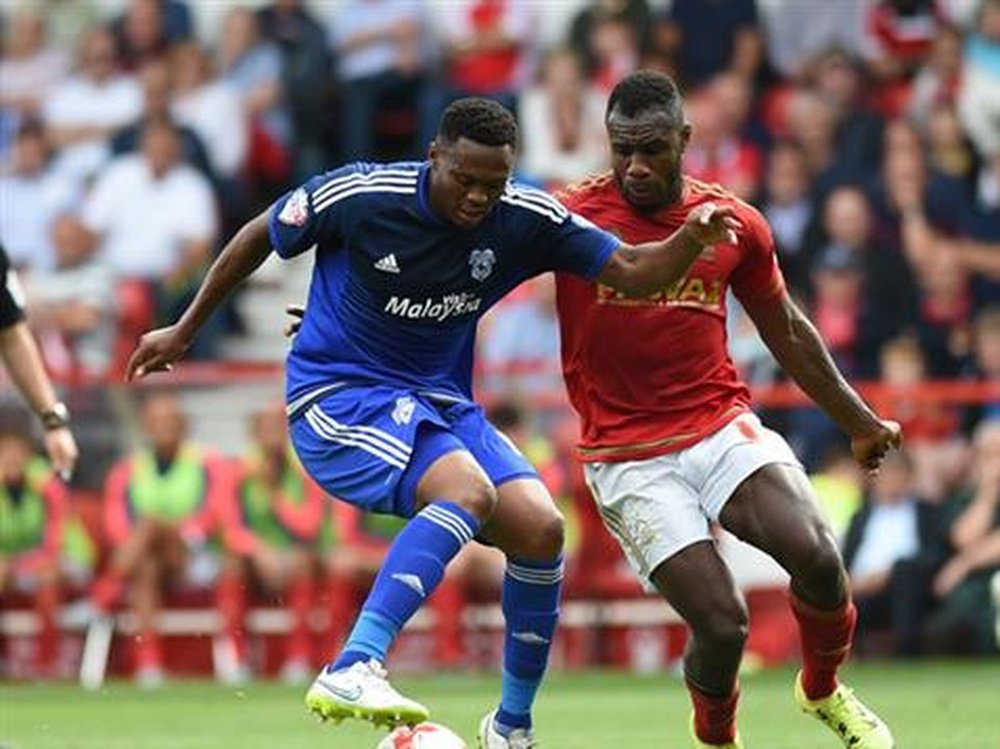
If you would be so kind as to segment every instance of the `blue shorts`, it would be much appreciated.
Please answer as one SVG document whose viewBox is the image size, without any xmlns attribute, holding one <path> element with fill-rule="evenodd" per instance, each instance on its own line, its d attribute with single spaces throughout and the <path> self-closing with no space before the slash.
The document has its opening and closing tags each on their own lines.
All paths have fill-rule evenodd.
<svg viewBox="0 0 1000 749">
<path fill-rule="evenodd" d="M 414 514 L 417 485 L 429 466 L 442 455 L 457 450 L 466 450 L 472 455 L 495 486 L 516 478 L 537 478 L 537 472 L 510 440 L 487 421 L 481 406 L 471 402 L 437 398 L 387 386 L 349 386 L 337 389 L 292 415 L 290 434 L 293 445 L 305 469 L 325 491 L 366 511 L 410 517 Z"/>
</svg>

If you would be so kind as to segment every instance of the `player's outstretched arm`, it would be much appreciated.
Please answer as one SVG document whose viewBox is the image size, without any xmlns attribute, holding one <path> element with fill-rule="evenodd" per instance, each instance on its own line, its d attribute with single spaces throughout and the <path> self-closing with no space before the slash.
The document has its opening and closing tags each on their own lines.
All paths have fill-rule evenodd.
<svg viewBox="0 0 1000 749">
<path fill-rule="evenodd" d="M 46 412 L 52 411 L 57 399 L 51 382 L 45 370 L 41 355 L 27 323 L 21 321 L 0 330 L 0 355 L 14 384 L 27 400 L 32 408 L 44 421 Z M 70 478 L 79 454 L 78 448 L 69 426 L 64 423 L 60 425 L 47 425 L 44 436 L 45 449 L 55 470 L 65 481 Z"/>
<path fill-rule="evenodd" d="M 186 353 L 201 326 L 224 298 L 240 283 L 252 274 L 272 251 L 268 231 L 268 211 L 265 211 L 245 224 L 223 249 L 210 268 L 195 297 L 175 324 L 143 334 L 127 365 L 126 379 L 130 381 L 156 371 L 169 371 L 174 363 Z"/>
<path fill-rule="evenodd" d="M 631 297 L 644 297 L 667 288 L 682 278 L 703 249 L 725 241 L 736 242 L 735 231 L 740 225 L 731 206 L 705 203 L 692 210 L 681 227 L 665 240 L 637 245 L 621 245 L 611 257 L 598 277 L 599 281 Z"/>
<path fill-rule="evenodd" d="M 818 332 L 811 322 L 787 294 L 783 294 L 772 301 L 750 306 L 747 309 L 762 338 L 781 366 L 793 379 L 851 439 L 852 451 L 857 462 L 868 472 L 876 472 L 888 450 L 900 447 L 902 437 L 899 425 L 895 422 L 880 419 L 841 374 Z"/>
</svg>

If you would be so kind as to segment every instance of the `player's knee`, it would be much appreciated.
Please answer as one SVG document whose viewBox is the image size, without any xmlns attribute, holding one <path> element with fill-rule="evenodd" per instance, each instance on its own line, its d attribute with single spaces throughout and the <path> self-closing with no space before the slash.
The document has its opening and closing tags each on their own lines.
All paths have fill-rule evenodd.
<svg viewBox="0 0 1000 749">
<path fill-rule="evenodd" d="M 719 608 L 703 618 L 702 622 L 692 623 L 692 627 L 695 636 L 702 644 L 713 652 L 737 657 L 742 651 L 748 635 L 749 629 L 748 613 L 745 607 L 737 603 L 729 607 Z"/>
<path fill-rule="evenodd" d="M 447 499 L 458 505 L 475 517 L 482 523 L 491 517 L 495 509 L 498 499 L 497 491 L 487 478 L 474 473 L 465 481 L 461 487 L 451 492 Z"/>
<path fill-rule="evenodd" d="M 553 507 L 551 512 L 547 512 L 544 516 L 533 520 L 530 527 L 526 531 L 523 548 L 520 555 L 525 558 L 542 561 L 554 559 L 562 553 L 565 534 L 565 523 L 561 514 Z"/>
<path fill-rule="evenodd" d="M 812 600 L 818 603 L 826 603 L 833 605 L 840 602 L 845 594 L 846 577 L 840 552 L 829 533 L 824 529 L 819 529 L 816 535 L 816 542 L 805 552 L 797 570 L 792 573 L 797 585 L 809 593 Z"/>
</svg>

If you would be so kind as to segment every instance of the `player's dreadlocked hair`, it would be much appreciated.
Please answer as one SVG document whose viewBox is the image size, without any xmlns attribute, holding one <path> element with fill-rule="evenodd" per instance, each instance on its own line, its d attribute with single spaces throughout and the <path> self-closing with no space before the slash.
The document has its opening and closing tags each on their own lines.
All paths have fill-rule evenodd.
<svg viewBox="0 0 1000 749">
<path fill-rule="evenodd" d="M 452 143 L 463 137 L 482 145 L 491 146 L 517 145 L 517 125 L 512 113 L 498 103 L 488 99 L 471 97 L 457 100 L 446 108 L 439 124 L 438 139 L 443 142 Z"/>
<path fill-rule="evenodd" d="M 667 110 L 671 117 L 683 122 L 682 101 L 681 96 L 672 79 L 666 75 L 655 71 L 643 70 L 631 74 L 620 81 L 611 92 L 605 114 L 606 119 L 614 110 L 627 117 L 633 117 L 650 109 L 662 108 Z"/>
</svg>

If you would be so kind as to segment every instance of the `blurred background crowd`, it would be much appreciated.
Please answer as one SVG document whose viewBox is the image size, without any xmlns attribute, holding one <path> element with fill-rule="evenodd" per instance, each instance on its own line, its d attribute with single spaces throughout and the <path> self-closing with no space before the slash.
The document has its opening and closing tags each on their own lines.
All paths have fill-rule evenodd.
<svg viewBox="0 0 1000 749">
<path fill-rule="evenodd" d="M 726 187 L 769 219 L 788 284 L 815 322 L 841 368 L 906 434 L 906 449 L 871 483 L 854 470 L 843 439 L 819 412 L 781 394 L 781 374 L 735 301 L 729 307 L 733 359 L 758 392 L 764 420 L 783 431 L 804 461 L 844 547 L 862 614 L 861 649 L 877 653 L 997 652 L 1000 555 L 1000 0 L 567 0 L 555 4 L 515 0 L 336 0 L 201 3 L 178 0 L 16 0 L 0 3 L 0 238 L 26 289 L 28 315 L 47 362 L 75 411 L 84 461 L 67 490 L 33 453 L 30 431 L 6 385 L 0 404 L 0 596 L 30 595 L 50 632 L 62 588 L 85 596 L 96 576 L 99 604 L 120 606 L 108 568 L 135 588 L 131 600 L 151 641 L 160 580 L 171 575 L 170 551 L 149 528 L 197 516 L 204 536 L 217 535 L 215 584 L 244 567 L 301 613 L 320 590 L 339 601 L 336 581 L 371 573 L 380 546 L 325 504 L 306 512 L 306 485 L 281 443 L 262 449 L 260 396 L 229 392 L 235 380 L 264 383 L 268 402 L 278 390 L 282 303 L 300 301 L 308 269 L 269 267 L 206 329 L 191 356 L 200 362 L 173 392 L 141 399 L 117 383 L 139 333 L 173 318 L 189 299 L 215 253 L 242 223 L 300 180 L 349 160 L 421 159 L 445 105 L 466 94 L 492 97 L 515 111 L 522 130 L 517 176 L 551 190 L 608 168 L 602 113 L 607 93 L 622 75 L 642 67 L 668 72 L 681 84 L 694 134 L 683 165 L 688 175 Z M 571 452 L 575 426 L 562 397 L 552 279 L 542 277 L 516 291 L 482 322 L 478 389 L 500 423 L 538 464 L 575 527 L 573 595 L 638 595 L 592 511 Z M 161 567 L 128 566 L 110 551 L 140 535 L 163 560 Z M 323 557 L 277 562 L 257 547 L 304 548 L 326 527 Z M 217 598 L 239 657 L 239 594 Z M 190 477 L 217 459 L 226 465 L 223 492 Z M 488 556 L 462 566 L 475 581 L 499 574 Z M 134 661 L 154 677 L 160 663 L 152 645 Z M 297 673 L 306 660 L 301 639 L 290 644 L 289 668 Z M 440 644 L 445 662 L 457 660 L 453 631 Z M 188 447 L 187 424 L 208 448 Z M 281 509 L 290 491 L 300 512 Z"/>
</svg>

